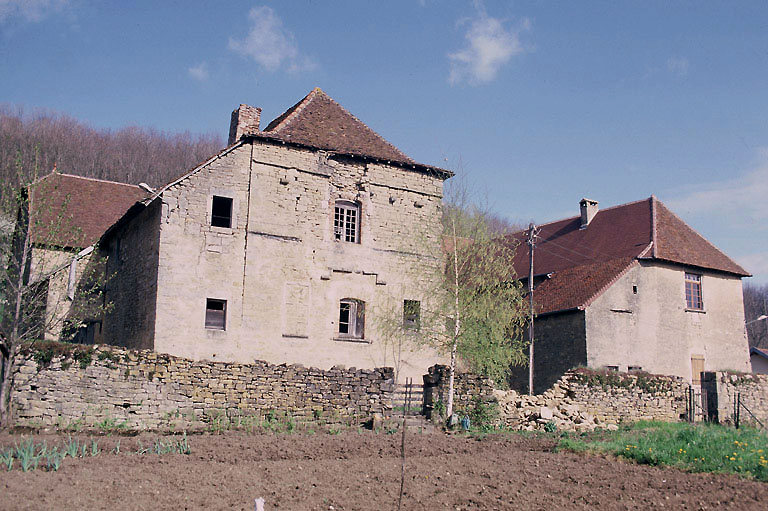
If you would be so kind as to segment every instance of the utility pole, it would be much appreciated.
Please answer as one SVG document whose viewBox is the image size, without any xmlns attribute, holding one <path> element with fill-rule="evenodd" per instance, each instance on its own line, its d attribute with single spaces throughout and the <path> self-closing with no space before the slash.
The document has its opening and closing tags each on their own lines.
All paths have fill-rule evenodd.
<svg viewBox="0 0 768 511">
<path fill-rule="evenodd" d="M 534 277 L 534 254 L 535 242 L 538 232 L 534 224 L 530 222 L 528 233 L 527 243 L 529 247 L 529 267 L 528 286 L 530 314 L 529 327 L 529 378 L 528 387 L 529 395 L 533 395 L 534 361 L 534 310 L 533 295 L 534 287 L 533 283 Z"/>
</svg>

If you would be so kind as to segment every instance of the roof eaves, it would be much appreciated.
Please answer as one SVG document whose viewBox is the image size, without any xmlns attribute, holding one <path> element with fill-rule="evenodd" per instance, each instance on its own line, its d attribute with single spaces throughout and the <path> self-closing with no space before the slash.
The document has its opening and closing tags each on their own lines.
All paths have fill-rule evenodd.
<svg viewBox="0 0 768 511">
<path fill-rule="evenodd" d="M 768 353 L 765 351 L 761 349 L 754 347 L 750 347 L 750 355 L 755 354 L 756 354 L 764 358 L 768 359 Z"/>
<path fill-rule="evenodd" d="M 302 148 L 325 151 L 335 155 L 352 158 L 358 158 L 374 162 L 394 165 L 403 168 L 409 168 L 426 173 L 433 173 L 445 179 L 455 176 L 454 172 L 434 166 L 418 163 L 411 161 L 402 161 L 391 159 L 380 158 L 364 154 L 347 152 L 330 151 L 324 148 L 283 139 L 282 137 L 262 131 L 258 132 L 244 134 L 242 139 L 253 138 L 269 141 L 279 144 Z"/>
</svg>

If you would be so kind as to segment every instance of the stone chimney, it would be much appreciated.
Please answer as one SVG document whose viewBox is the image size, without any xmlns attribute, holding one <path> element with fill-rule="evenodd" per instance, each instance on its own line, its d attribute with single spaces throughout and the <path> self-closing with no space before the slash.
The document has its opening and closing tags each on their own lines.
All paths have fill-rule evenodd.
<svg viewBox="0 0 768 511">
<path fill-rule="evenodd" d="M 594 200 L 583 198 L 580 202 L 581 224 L 580 228 L 585 229 L 596 215 L 598 211 L 598 202 Z"/>
<path fill-rule="evenodd" d="M 230 145 L 239 140 L 243 134 L 259 131 L 260 127 L 260 120 L 261 108 L 254 107 L 245 104 L 241 104 L 238 108 L 232 112 L 228 143 Z"/>
</svg>

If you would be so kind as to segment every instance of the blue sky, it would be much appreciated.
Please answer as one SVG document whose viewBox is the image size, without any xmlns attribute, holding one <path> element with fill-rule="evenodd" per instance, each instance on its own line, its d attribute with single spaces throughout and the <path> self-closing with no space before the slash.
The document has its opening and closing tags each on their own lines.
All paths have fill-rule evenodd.
<svg viewBox="0 0 768 511">
<path fill-rule="evenodd" d="M 580 197 L 594 198 L 606 207 L 656 195 L 694 228 L 756 275 L 751 282 L 768 284 L 768 6 L 763 2 L 492 2 L 422 0 L 378 2 L 348 1 L 188 1 L 0 0 L 0 102 L 59 110 L 99 127 L 150 126 L 161 130 L 228 133 L 229 114 L 240 102 L 262 107 L 267 122 L 318 86 L 415 160 L 465 172 L 472 185 L 485 192 L 493 209 L 513 220 L 543 222 L 577 214 Z"/>
</svg>

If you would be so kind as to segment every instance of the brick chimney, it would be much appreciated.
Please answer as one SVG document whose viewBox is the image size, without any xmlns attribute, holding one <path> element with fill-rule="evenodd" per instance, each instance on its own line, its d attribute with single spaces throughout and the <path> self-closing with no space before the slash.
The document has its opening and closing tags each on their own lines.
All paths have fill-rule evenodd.
<svg viewBox="0 0 768 511">
<path fill-rule="evenodd" d="M 581 225 L 580 228 L 585 229 L 595 216 L 598 211 L 598 202 L 594 200 L 583 198 L 580 202 Z"/>
<path fill-rule="evenodd" d="M 239 140 L 243 134 L 259 131 L 260 127 L 260 120 L 261 108 L 254 107 L 245 104 L 241 104 L 238 108 L 232 112 L 231 119 L 228 143 L 230 145 Z"/>
</svg>

